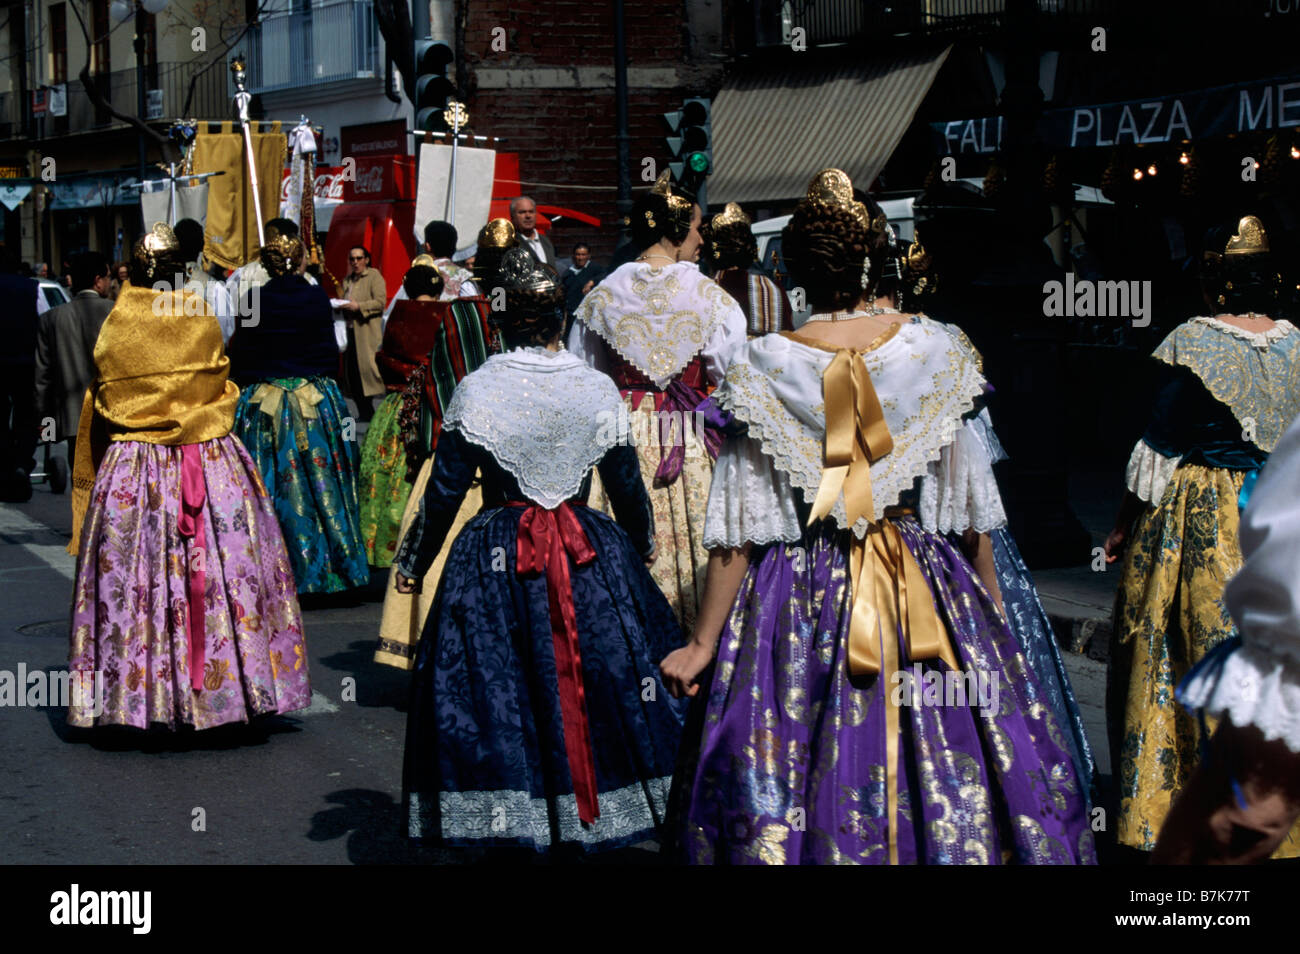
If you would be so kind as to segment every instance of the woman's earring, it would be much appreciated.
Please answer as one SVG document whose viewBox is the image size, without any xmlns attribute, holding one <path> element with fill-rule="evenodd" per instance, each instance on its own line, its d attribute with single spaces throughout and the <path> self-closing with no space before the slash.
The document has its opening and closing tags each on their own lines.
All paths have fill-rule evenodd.
<svg viewBox="0 0 1300 954">
<path fill-rule="evenodd" d="M 864 290 L 870 287 L 871 269 L 871 260 L 869 256 L 864 260 L 861 277 L 861 286 Z"/>
<path fill-rule="evenodd" d="M 1220 306 L 1226 305 L 1226 296 L 1221 292 L 1218 297 L 1217 302 Z"/>
</svg>

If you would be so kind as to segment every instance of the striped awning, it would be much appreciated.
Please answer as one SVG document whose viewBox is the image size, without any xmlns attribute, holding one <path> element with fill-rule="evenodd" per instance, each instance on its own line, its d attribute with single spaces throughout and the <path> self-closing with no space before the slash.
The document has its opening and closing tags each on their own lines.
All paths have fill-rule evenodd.
<svg viewBox="0 0 1300 954">
<path fill-rule="evenodd" d="M 708 182 L 708 203 L 777 201 L 801 198 L 811 177 L 829 165 L 845 170 L 859 188 L 868 189 L 895 149 L 949 53 L 951 46 L 938 51 L 824 68 L 753 70 L 730 76 L 714 100 L 712 110 L 714 171 Z"/>
</svg>

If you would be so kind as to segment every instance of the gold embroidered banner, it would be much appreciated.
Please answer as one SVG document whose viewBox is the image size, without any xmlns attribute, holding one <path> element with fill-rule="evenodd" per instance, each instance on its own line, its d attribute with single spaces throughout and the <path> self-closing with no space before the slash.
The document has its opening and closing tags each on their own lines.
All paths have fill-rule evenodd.
<svg viewBox="0 0 1300 954">
<path fill-rule="evenodd" d="M 200 123 L 193 150 L 193 173 L 222 171 L 226 174 L 208 180 L 209 187 L 205 236 L 205 252 L 209 260 L 231 270 L 244 265 L 257 253 L 259 245 L 255 210 L 243 136 L 238 123 Z M 252 139 L 263 222 L 279 216 L 279 200 L 288 143 L 278 121 L 267 124 L 251 124 Z"/>
</svg>

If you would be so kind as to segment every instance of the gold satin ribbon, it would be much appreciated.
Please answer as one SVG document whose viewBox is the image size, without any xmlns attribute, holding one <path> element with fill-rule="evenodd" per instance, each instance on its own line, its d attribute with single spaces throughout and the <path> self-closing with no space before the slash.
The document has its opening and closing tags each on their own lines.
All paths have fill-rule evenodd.
<svg viewBox="0 0 1300 954">
<path fill-rule="evenodd" d="M 869 522 L 868 534 L 860 540 L 850 529 L 850 574 L 852 601 L 848 652 L 851 675 L 877 675 L 886 698 L 886 769 L 890 864 L 897 864 L 898 759 L 901 717 L 891 686 L 900 665 L 898 635 L 901 631 L 909 661 L 940 658 L 954 671 L 960 671 L 947 631 L 939 617 L 921 569 L 906 546 L 898 527 L 887 520 L 875 521 L 869 465 L 893 450 L 893 442 L 869 373 L 854 351 L 840 348 L 823 375 L 826 426 L 824 471 L 809 518 L 809 526 L 828 516 L 843 491 L 849 528 L 861 518 Z"/>
<path fill-rule="evenodd" d="M 304 380 L 296 389 L 288 390 L 270 382 L 261 382 L 250 399 L 250 404 L 258 405 L 260 409 L 274 420 L 278 417 L 286 394 L 297 412 L 294 419 L 294 432 L 299 451 L 306 452 L 309 448 L 309 441 L 303 421 L 310 419 L 319 419 L 319 412 L 316 406 L 324 400 L 324 395 L 309 381 Z"/>
</svg>

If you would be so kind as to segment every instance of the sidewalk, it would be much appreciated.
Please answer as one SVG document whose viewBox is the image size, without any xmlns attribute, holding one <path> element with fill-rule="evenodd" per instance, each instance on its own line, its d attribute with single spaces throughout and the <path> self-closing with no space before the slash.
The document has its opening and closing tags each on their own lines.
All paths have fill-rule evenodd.
<svg viewBox="0 0 1300 954">
<path fill-rule="evenodd" d="M 1054 628 L 1094 754 L 1099 777 L 1110 775 L 1110 755 L 1107 737 L 1105 711 L 1105 689 L 1113 602 L 1122 564 L 1117 562 L 1095 572 L 1090 561 L 1080 566 L 1030 570 L 1044 608 Z M 1102 545 L 1110 529 L 1122 487 L 1114 475 L 1081 474 L 1070 477 L 1071 508 L 1092 536 L 1094 548 Z"/>
</svg>

